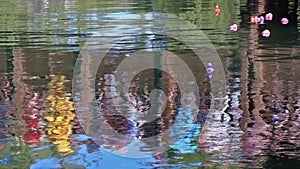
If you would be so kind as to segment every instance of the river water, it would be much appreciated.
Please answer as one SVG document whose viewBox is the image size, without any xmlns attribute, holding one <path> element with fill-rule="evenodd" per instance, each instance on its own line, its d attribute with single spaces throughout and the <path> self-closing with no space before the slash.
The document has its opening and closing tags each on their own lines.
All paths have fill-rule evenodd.
<svg viewBox="0 0 300 169">
<path fill-rule="evenodd" d="M 300 78 L 299 14 L 298 1 L 233 0 L 229 1 L 189 0 L 185 1 L 159 0 L 148 1 L 122 0 L 103 1 L 91 0 L 59 0 L 55 1 L 41 0 L 22 1 L 18 0 L 0 0 L 0 83 L 0 168 L 30 168 L 34 169 L 75 168 L 133 169 L 140 168 L 299 168 L 300 164 Z M 265 20 L 263 24 L 251 22 L 251 17 L 266 16 L 267 12 L 273 14 L 273 20 Z M 206 72 L 208 62 L 212 63 L 213 73 Z M 228 29 L 232 24 L 237 24 L 238 31 Z M 261 34 L 266 30 L 270 30 L 270 36 L 266 37 Z M 281 18 L 288 18 L 288 24 L 281 24 Z"/>
</svg>

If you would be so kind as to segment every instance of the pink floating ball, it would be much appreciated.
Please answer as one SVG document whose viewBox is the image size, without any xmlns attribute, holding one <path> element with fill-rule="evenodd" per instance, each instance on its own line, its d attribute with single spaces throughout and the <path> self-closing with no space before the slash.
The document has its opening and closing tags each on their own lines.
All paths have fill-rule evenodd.
<svg viewBox="0 0 300 169">
<path fill-rule="evenodd" d="M 267 20 L 271 21 L 273 18 L 273 14 L 272 13 L 268 13 L 267 15 L 266 13 L 265 20 Z"/>
<path fill-rule="evenodd" d="M 267 37 L 269 37 L 271 34 L 269 30 L 265 30 L 262 32 L 262 36 Z"/>
<path fill-rule="evenodd" d="M 230 25 L 230 30 L 233 31 L 237 31 L 238 29 L 238 25 L 236 24 L 232 24 L 234 25 Z"/>
<path fill-rule="evenodd" d="M 286 18 L 282 18 L 281 21 L 282 24 L 284 25 L 288 24 L 289 20 Z"/>
</svg>

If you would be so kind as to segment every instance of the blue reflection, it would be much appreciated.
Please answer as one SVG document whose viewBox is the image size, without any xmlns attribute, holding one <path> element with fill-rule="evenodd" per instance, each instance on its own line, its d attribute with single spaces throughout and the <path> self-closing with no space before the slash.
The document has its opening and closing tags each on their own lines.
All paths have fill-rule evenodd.
<svg viewBox="0 0 300 169">
<path fill-rule="evenodd" d="M 171 127 L 171 131 L 170 135 L 177 138 L 172 142 L 170 147 L 177 150 L 181 153 L 194 153 L 198 149 L 198 145 L 192 143 L 195 139 L 196 137 L 200 135 L 200 132 L 201 124 L 196 124 L 194 123 L 193 110 L 191 107 L 188 107 L 183 109 L 179 108 L 178 114 L 176 118 L 177 119 L 178 119 L 176 123 L 174 123 Z"/>
<path fill-rule="evenodd" d="M 147 167 L 147 164 L 155 164 L 157 160 L 153 157 L 141 158 L 131 158 L 119 156 L 99 147 L 98 150 L 91 152 L 89 146 L 93 144 L 83 144 L 76 147 L 78 149 L 74 155 L 70 156 L 60 159 L 51 157 L 46 159 L 37 159 L 34 164 L 29 168 L 34 169 L 39 169 L 43 168 L 44 169 L 48 167 L 52 169 L 61 168 L 68 167 L 66 168 L 83 167 L 89 169 L 107 168 L 111 169 L 128 168 L 133 169 L 138 168 L 153 168 L 149 166 Z M 89 137 L 85 135 L 79 135 L 76 137 L 76 141 L 85 141 L 89 139 Z M 5 159 L 2 159 L 1 163 L 5 163 Z"/>
<path fill-rule="evenodd" d="M 103 153 L 103 158 L 101 162 L 101 166 L 104 168 L 113 168 L 111 169 L 117 168 L 115 169 L 122 168 L 134 169 L 137 168 L 153 168 L 151 167 L 146 165 L 145 161 L 147 161 L 147 163 L 152 164 L 156 162 L 156 159 L 152 157 L 144 158 L 129 158 L 116 155 L 104 150 Z"/>
<path fill-rule="evenodd" d="M 46 167 L 47 166 L 52 168 L 50 169 L 58 169 L 63 167 L 59 164 L 59 162 L 60 160 L 56 158 L 47 158 L 49 159 L 44 159 L 36 160 L 38 161 L 29 168 L 32 169 L 41 169 Z"/>
</svg>

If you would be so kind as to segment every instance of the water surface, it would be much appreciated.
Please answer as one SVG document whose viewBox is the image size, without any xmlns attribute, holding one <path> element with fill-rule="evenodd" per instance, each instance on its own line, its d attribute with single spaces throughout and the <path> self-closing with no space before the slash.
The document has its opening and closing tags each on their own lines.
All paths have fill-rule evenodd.
<svg viewBox="0 0 300 169">
<path fill-rule="evenodd" d="M 102 2 L 92 0 L 66 1 L 61 0 L 57 1 L 37 0 L 29 1 L 7 0 L 0 3 L 0 77 L 1 81 L 0 86 L 0 168 L 203 168 L 297 168 L 300 163 L 300 123 L 299 112 L 300 100 L 299 35 L 298 2 L 283 2 L 242 0 L 220 1 L 191 0 L 187 1 L 133 1 L 135 0 Z M 132 81 L 128 81 L 125 74 L 122 82 L 129 85 L 129 102 L 122 100 L 116 105 L 112 104 L 110 83 L 114 78 L 115 71 L 122 60 L 137 51 L 144 49 L 166 49 L 181 56 L 185 62 L 195 73 L 201 97 L 200 107 L 194 107 L 195 100 L 189 100 L 191 107 L 183 108 L 179 100 L 188 96 L 181 95 L 175 80 L 164 72 L 153 69 L 146 70 L 137 74 Z M 172 14 L 189 21 L 202 30 L 214 46 L 218 53 L 225 69 L 227 94 L 228 101 L 226 105 L 219 105 L 225 110 L 211 111 L 211 86 L 206 76 L 205 65 L 196 61 L 194 53 L 183 44 L 161 33 L 159 34 L 150 28 L 167 29 L 154 24 L 156 17 L 162 17 L 161 13 Z M 97 35 L 102 28 L 117 30 L 108 37 L 119 37 L 124 39 L 108 52 L 95 77 L 83 78 L 91 75 L 86 71 L 82 71 L 81 87 L 72 92 L 73 71 L 81 50 L 87 40 Z M 170 143 L 167 138 L 160 138 L 153 142 L 143 145 L 135 137 L 135 133 L 142 137 L 156 135 L 163 126 L 171 129 L 170 137 L 192 132 L 183 143 L 181 139 Z M 80 98 L 84 100 L 94 99 L 100 112 L 94 112 L 83 106 L 77 109 L 74 103 L 80 96 L 75 93 L 89 92 L 92 78 L 96 78 L 95 98 Z M 150 145 L 162 145 L 168 147 L 167 151 L 142 158 L 126 158 L 119 153 L 132 152 L 135 142 L 146 152 L 156 152 Z M 158 113 L 161 107 L 155 107 L 150 110 L 150 92 L 155 89 L 164 90 L 169 101 L 164 112 Z M 273 21 L 261 25 L 250 23 L 250 17 L 263 15 L 271 11 L 274 15 Z M 102 131 L 96 136 L 97 140 L 90 139 L 83 129 L 83 122 L 92 131 Z M 272 32 L 269 38 L 261 37 L 261 31 L 268 29 Z M 235 23 L 240 27 L 236 33 L 229 30 L 229 26 Z M 167 61 L 163 63 L 171 70 L 178 66 Z M 289 25 L 282 25 L 279 20 L 284 17 L 289 19 Z M 158 90 L 153 97 L 162 100 L 164 96 Z M 215 15 L 215 5 L 219 5 L 221 9 L 220 16 Z M 157 120 L 153 123 L 143 123 L 149 117 Z M 127 119 L 120 115 L 126 111 Z M 114 135 L 114 130 L 124 135 Z M 163 64 L 159 58 L 156 64 Z M 83 113 L 87 114 L 83 117 L 78 115 Z M 144 124 L 141 128 L 137 122 Z"/>
</svg>

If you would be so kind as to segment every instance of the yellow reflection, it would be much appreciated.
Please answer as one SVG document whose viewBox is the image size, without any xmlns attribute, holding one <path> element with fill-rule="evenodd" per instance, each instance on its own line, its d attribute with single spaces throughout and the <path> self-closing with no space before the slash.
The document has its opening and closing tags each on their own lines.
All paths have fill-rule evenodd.
<svg viewBox="0 0 300 169">
<path fill-rule="evenodd" d="M 61 75 L 50 75 L 51 80 L 48 85 L 47 101 L 49 102 L 49 113 L 43 118 L 49 122 L 46 129 L 47 133 L 49 137 L 53 142 L 53 143 L 57 145 L 57 151 L 67 154 L 74 152 L 71 148 L 70 142 L 69 141 L 69 137 L 72 133 L 72 127 L 74 126 L 69 123 L 75 118 L 75 114 L 71 111 L 74 111 L 73 102 L 69 99 L 71 99 L 71 94 L 63 91 L 64 85 L 64 80 L 65 76 Z"/>
</svg>

